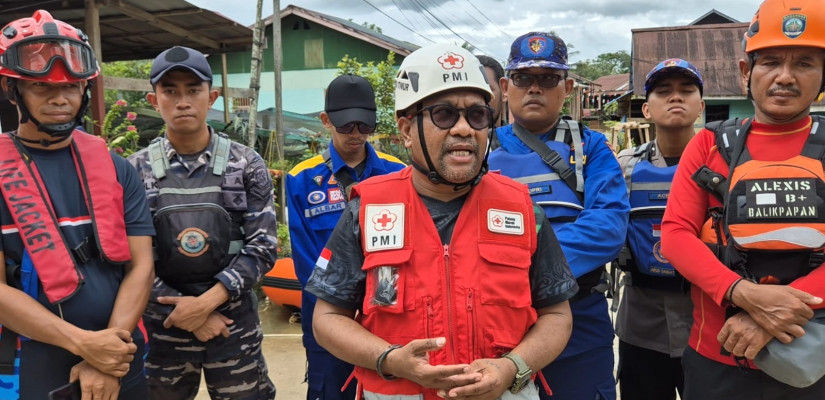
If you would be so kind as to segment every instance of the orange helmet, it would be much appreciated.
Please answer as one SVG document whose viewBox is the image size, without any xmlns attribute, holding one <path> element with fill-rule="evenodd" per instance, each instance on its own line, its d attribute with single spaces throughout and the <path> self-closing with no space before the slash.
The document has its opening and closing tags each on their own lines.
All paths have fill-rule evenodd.
<svg viewBox="0 0 825 400">
<path fill-rule="evenodd" d="M 5 26 L 0 33 L 0 75 L 12 78 L 57 83 L 82 81 L 91 79 L 99 75 L 99 68 L 93 51 L 88 42 L 87 36 L 81 31 L 64 22 L 54 19 L 48 11 L 36 10 L 32 17 L 14 20 Z"/>
<path fill-rule="evenodd" d="M 760 6 L 743 38 L 743 49 L 747 54 L 765 48 L 789 46 L 825 48 L 825 0 L 765 0 Z"/>
</svg>

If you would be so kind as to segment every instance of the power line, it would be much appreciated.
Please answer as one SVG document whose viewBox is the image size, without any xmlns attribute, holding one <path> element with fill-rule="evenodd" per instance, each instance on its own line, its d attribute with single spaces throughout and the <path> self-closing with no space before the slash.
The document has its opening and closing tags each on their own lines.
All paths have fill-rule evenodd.
<svg viewBox="0 0 825 400">
<path fill-rule="evenodd" d="M 511 35 L 504 31 L 483 12 L 479 9 L 469 0 L 465 0 L 468 4 L 480 14 L 485 19 L 500 32 L 512 42 L 515 38 L 511 36 Z"/>
<path fill-rule="evenodd" d="M 367 0 L 363 0 L 364 2 L 382 14 L 398 24 L 411 32 L 432 43 L 434 43 L 434 41 L 426 37 L 425 37 L 414 30 L 408 27 L 394 18 L 387 14 L 383 11 L 371 3 Z"/>
<path fill-rule="evenodd" d="M 456 36 L 474 48 L 479 50 L 488 55 L 491 55 L 486 51 L 485 51 L 480 47 L 466 39 L 451 28 L 439 18 L 429 10 L 427 8 L 423 3 L 423 1 L 419 0 L 413 0 L 413 3 L 417 3 L 421 6 L 423 10 L 439 23 Z"/>
</svg>

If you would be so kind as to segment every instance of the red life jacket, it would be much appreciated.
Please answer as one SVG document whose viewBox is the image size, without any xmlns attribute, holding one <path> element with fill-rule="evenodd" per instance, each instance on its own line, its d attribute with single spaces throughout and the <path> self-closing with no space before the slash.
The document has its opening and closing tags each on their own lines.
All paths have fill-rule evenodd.
<svg viewBox="0 0 825 400">
<path fill-rule="evenodd" d="M 367 330 L 393 344 L 405 345 L 414 339 L 447 337 L 444 349 L 429 353 L 430 363 L 434 365 L 468 363 L 481 358 L 496 358 L 515 347 L 538 318 L 531 302 L 529 270 L 537 239 L 535 213 L 525 186 L 500 175 L 488 174 L 467 195 L 448 245 L 443 245 L 431 216 L 412 184 L 410 167 L 398 173 L 372 178 L 353 187 L 353 196 L 361 196 L 360 223 L 365 261 L 362 268 L 367 274 L 365 299 L 359 321 Z M 373 370 L 355 367 L 355 375 L 365 391 L 384 394 L 424 394 L 424 399 L 437 399 L 436 392 L 404 379 L 386 381 Z"/>
<path fill-rule="evenodd" d="M 23 147 L 8 134 L 0 134 L 0 190 L 23 243 L 30 255 L 48 300 L 53 304 L 66 300 L 78 290 L 83 278 L 78 268 L 79 263 L 76 255 L 67 245 L 61 233 L 51 200 L 36 166 Z M 72 135 L 71 149 L 79 180 L 93 226 L 96 246 L 105 261 L 116 264 L 130 262 L 130 253 L 126 235 L 123 204 L 123 190 L 118 182 L 115 168 L 105 142 L 100 138 L 75 130 Z"/>
</svg>

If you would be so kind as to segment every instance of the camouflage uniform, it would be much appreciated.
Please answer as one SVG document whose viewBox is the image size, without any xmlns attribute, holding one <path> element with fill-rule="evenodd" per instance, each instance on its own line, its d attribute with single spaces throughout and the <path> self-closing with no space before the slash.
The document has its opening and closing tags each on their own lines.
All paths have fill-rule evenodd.
<svg viewBox="0 0 825 400">
<path fill-rule="evenodd" d="M 181 296 L 182 294 L 159 278 L 155 279 L 149 303 L 144 314 L 144 320 L 150 338 L 146 369 L 152 398 L 161 399 L 193 399 L 197 393 L 202 368 L 211 399 L 272 399 L 275 395 L 275 387 L 268 377 L 268 372 L 261 350 L 263 336 L 257 310 L 257 299 L 252 289 L 273 265 L 276 258 L 276 218 L 273 207 L 272 182 L 265 164 L 261 157 L 248 147 L 232 142 L 221 189 L 225 204 L 232 204 L 235 213 L 242 213 L 243 229 L 245 236 L 243 248 L 215 278 L 229 291 L 230 299 L 216 310 L 235 322 L 229 326 L 230 337 L 219 336 L 207 342 L 200 342 L 192 333 L 173 327 L 167 330 L 162 324 L 174 307 L 158 303 L 157 298 L 163 296 Z M 209 146 L 198 155 L 180 157 L 165 137 L 162 144 L 169 162 L 167 173 L 196 179 L 209 172 L 212 145 L 217 136 L 210 128 L 212 136 Z M 129 157 L 129 161 L 138 169 L 145 188 L 152 213 L 157 212 L 158 183 L 153 175 L 147 148 Z"/>
</svg>

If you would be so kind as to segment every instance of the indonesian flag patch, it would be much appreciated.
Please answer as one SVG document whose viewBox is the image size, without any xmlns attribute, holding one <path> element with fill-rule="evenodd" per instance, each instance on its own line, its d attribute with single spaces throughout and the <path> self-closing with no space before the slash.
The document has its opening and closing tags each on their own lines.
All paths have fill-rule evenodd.
<svg viewBox="0 0 825 400">
<path fill-rule="evenodd" d="M 320 270 L 325 270 L 327 267 L 332 254 L 332 251 L 327 248 L 324 248 L 321 253 L 320 256 L 316 262 L 316 267 L 322 269 Z"/>
<path fill-rule="evenodd" d="M 652 236 L 655 237 L 661 237 L 661 224 L 653 224 L 652 227 Z"/>
</svg>

